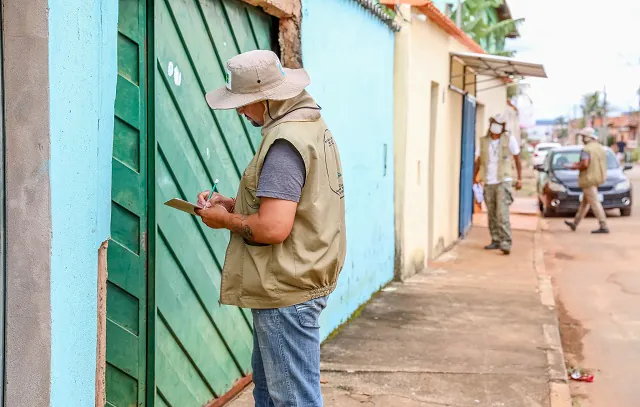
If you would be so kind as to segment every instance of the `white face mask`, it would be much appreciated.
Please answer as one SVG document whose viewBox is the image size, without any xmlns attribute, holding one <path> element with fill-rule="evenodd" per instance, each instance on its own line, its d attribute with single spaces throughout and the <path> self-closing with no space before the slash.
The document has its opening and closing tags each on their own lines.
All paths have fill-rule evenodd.
<svg viewBox="0 0 640 407">
<path fill-rule="evenodd" d="M 490 127 L 490 132 L 494 134 L 501 134 L 503 130 L 503 126 L 501 124 L 497 123 L 492 123 Z"/>
</svg>

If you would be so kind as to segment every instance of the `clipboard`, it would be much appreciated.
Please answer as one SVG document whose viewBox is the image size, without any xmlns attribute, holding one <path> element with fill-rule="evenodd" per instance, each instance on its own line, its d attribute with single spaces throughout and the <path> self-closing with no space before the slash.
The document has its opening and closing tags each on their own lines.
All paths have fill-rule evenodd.
<svg viewBox="0 0 640 407">
<path fill-rule="evenodd" d="M 175 198 L 164 203 L 165 205 L 184 212 L 194 216 L 199 216 L 195 213 L 195 209 L 204 209 L 199 205 L 190 203 L 181 199 Z"/>
</svg>

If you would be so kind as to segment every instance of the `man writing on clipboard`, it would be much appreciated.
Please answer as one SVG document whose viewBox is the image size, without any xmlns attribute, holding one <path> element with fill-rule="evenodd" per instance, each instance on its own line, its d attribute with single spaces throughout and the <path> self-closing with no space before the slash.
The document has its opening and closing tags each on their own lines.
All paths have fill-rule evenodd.
<svg viewBox="0 0 640 407">
<path fill-rule="evenodd" d="M 262 128 L 262 140 L 256 154 L 245 170 L 235 200 L 215 193 L 208 203 L 209 190 L 198 195 L 198 204 L 206 209 L 195 211 L 210 228 L 231 230 L 231 237 L 222 274 L 220 303 L 252 309 L 254 324 L 254 347 L 252 359 L 255 406 L 323 406 L 320 384 L 320 366 L 319 315 L 326 306 L 328 295 L 334 290 L 344 262 L 346 249 L 344 191 L 341 165 L 336 143 L 320 114 L 320 108 L 305 90 L 310 81 L 304 69 L 292 70 L 283 68 L 277 56 L 269 51 L 251 51 L 232 58 L 226 63 L 227 85 L 209 93 L 205 97 L 211 109 L 235 109 L 255 126 Z"/>
</svg>

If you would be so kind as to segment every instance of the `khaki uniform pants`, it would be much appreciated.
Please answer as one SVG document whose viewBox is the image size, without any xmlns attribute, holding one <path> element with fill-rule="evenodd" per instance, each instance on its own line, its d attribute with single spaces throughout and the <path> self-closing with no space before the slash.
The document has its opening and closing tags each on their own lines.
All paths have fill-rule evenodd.
<svg viewBox="0 0 640 407">
<path fill-rule="evenodd" d="M 513 201 L 512 186 L 510 180 L 499 184 L 489 185 L 485 185 L 484 190 L 484 198 L 487 206 L 489 226 L 492 242 L 504 244 L 510 248 L 512 243 L 512 236 L 509 213 L 509 208 Z"/>
<path fill-rule="evenodd" d="M 574 220 L 574 223 L 577 225 L 582 221 L 587 214 L 590 208 L 592 209 L 594 214 L 600 223 L 602 225 L 606 224 L 606 216 L 603 208 L 598 198 L 598 191 L 597 186 L 591 186 L 593 187 L 583 188 L 583 198 L 578 211 Z"/>
</svg>

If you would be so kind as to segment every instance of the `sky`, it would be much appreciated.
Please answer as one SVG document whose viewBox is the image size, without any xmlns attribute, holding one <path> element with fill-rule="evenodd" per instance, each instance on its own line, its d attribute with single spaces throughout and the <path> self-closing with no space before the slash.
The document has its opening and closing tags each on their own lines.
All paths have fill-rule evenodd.
<svg viewBox="0 0 640 407">
<path fill-rule="evenodd" d="M 636 92 L 640 85 L 640 0 L 507 0 L 514 18 L 525 17 L 525 21 L 519 30 L 521 35 L 519 39 L 508 41 L 507 48 L 517 50 L 516 59 L 526 61 L 543 63 L 549 79 L 530 79 L 525 82 L 531 85 L 528 92 L 533 101 L 535 119 L 551 119 L 561 116 L 573 115 L 573 105 L 579 106 L 582 95 L 606 88 L 608 101 L 614 110 L 621 111 L 640 108 Z"/>
</svg>

